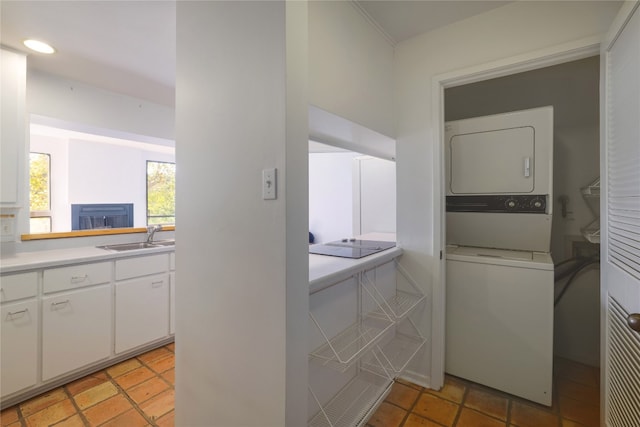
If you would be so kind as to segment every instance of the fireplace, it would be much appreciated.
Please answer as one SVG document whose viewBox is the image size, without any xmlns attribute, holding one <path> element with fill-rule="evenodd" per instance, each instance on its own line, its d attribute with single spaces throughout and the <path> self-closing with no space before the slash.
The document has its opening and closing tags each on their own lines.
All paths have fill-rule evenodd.
<svg viewBox="0 0 640 427">
<path fill-rule="evenodd" d="M 119 228 L 133 227 L 133 203 L 120 203 L 118 204 L 72 204 L 72 230 L 100 229 Z"/>
</svg>

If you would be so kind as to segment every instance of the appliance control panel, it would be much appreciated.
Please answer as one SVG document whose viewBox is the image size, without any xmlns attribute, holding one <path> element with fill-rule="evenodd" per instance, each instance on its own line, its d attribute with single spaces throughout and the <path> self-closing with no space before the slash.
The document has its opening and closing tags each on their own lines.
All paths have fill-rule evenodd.
<svg viewBox="0 0 640 427">
<path fill-rule="evenodd" d="M 446 196 L 446 212 L 477 212 L 500 213 L 546 213 L 547 201 L 548 195 L 475 195 L 471 196 Z"/>
</svg>

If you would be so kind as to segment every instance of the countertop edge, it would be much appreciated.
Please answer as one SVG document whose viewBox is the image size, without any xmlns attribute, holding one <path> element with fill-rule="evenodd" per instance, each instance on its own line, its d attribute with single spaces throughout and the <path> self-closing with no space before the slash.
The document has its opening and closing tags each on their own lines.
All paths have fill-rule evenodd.
<svg viewBox="0 0 640 427">
<path fill-rule="evenodd" d="M 355 273 L 360 272 L 390 261 L 402 255 L 403 251 L 401 247 L 397 246 L 370 256 L 355 260 L 333 257 L 322 255 L 316 255 L 310 254 L 311 257 L 336 258 L 336 264 L 340 263 L 338 260 L 342 261 L 341 263 L 346 264 L 344 267 L 339 267 L 334 271 L 309 280 L 309 293 L 312 294 L 332 286 L 354 275 Z M 312 268 L 310 261 L 310 272 Z"/>
<path fill-rule="evenodd" d="M 121 258 L 125 258 L 174 252 L 175 246 L 162 246 L 162 247 L 131 250 L 118 252 L 94 247 L 85 247 L 66 249 L 43 251 L 18 253 L 9 257 L 0 259 L 0 274 L 5 274 L 28 271 L 38 269 L 73 265 L 104 261 L 116 260 Z"/>
</svg>

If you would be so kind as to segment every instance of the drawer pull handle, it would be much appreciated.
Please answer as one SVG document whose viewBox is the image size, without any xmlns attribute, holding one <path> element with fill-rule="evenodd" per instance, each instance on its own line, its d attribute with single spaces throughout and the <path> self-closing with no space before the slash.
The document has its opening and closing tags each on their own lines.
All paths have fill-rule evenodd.
<svg viewBox="0 0 640 427">
<path fill-rule="evenodd" d="M 51 306 L 55 309 L 59 306 L 68 304 L 70 301 L 71 300 L 67 300 L 63 301 L 57 302 L 53 302 L 52 301 Z"/>
<path fill-rule="evenodd" d="M 8 312 L 8 317 L 10 318 L 16 315 L 28 313 L 28 309 L 26 308 L 24 309 L 19 311 L 13 312 Z"/>
<path fill-rule="evenodd" d="M 72 276 L 71 278 L 71 282 L 72 284 L 79 283 L 83 282 L 88 279 L 88 275 L 86 274 L 83 276 Z"/>
<path fill-rule="evenodd" d="M 163 280 L 159 280 L 161 281 L 156 281 L 152 282 L 152 287 L 155 288 L 162 286 L 164 282 Z"/>
</svg>

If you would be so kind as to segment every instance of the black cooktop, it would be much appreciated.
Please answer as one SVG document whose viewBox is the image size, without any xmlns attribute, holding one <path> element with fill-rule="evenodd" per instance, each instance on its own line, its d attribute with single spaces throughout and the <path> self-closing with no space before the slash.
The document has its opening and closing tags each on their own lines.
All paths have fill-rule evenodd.
<svg viewBox="0 0 640 427">
<path fill-rule="evenodd" d="M 371 255 L 376 253 L 396 246 L 396 242 L 352 239 L 341 239 L 343 240 L 323 244 L 309 245 L 309 253 L 314 254 L 348 258 L 357 259 Z"/>
</svg>

